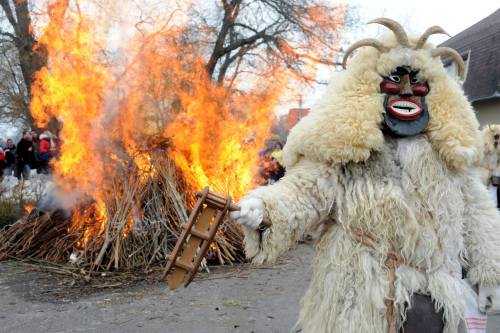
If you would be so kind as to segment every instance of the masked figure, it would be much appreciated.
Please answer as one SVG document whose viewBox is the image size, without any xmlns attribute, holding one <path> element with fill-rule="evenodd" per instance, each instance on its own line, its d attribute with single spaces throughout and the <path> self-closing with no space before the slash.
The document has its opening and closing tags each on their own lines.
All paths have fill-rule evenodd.
<svg viewBox="0 0 500 333">
<path fill-rule="evenodd" d="M 491 196 L 494 202 L 496 202 L 498 207 L 500 208 L 500 125 L 488 125 L 482 131 L 484 142 L 484 151 L 481 168 L 483 182 L 487 185 Z"/>
<path fill-rule="evenodd" d="M 284 150 L 285 176 L 275 184 L 255 189 L 240 202 L 241 212 L 232 212 L 232 217 L 245 226 L 245 248 L 247 256 L 255 263 L 272 263 L 307 233 L 323 230 L 317 244 L 312 281 L 304 297 L 298 325 L 304 333 L 397 332 L 457 332 L 464 318 L 465 296 L 471 297 L 471 289 L 462 279 L 462 268 L 467 269 L 469 281 L 480 288 L 479 303 L 484 310 L 494 311 L 498 308 L 497 287 L 500 283 L 500 216 L 475 168 L 480 159 L 482 144 L 477 119 L 458 82 L 447 74 L 439 57 L 447 57 L 456 62 L 461 77 L 464 73 L 464 64 L 460 55 L 450 48 L 435 48 L 426 42 L 431 33 L 445 33 L 440 27 L 431 27 L 419 38 L 410 38 L 397 22 L 387 19 L 373 20 L 391 29 L 393 33 L 379 40 L 367 39 L 357 42 L 345 52 L 344 65 L 347 69 L 334 77 L 323 99 L 291 132 Z M 274 223 L 270 229 L 258 231 L 258 226 L 264 217 Z M 349 54 L 362 46 L 353 57 L 347 65 Z"/>
</svg>

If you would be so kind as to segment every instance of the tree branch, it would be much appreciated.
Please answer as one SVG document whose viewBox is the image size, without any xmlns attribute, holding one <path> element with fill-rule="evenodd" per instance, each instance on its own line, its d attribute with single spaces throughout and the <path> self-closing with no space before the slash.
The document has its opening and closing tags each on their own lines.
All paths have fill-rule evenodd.
<svg viewBox="0 0 500 333">
<path fill-rule="evenodd" d="M 243 0 L 233 0 L 230 5 L 227 1 L 223 1 L 224 15 L 222 25 L 218 35 L 211 55 L 206 65 L 206 69 L 209 76 L 212 77 L 215 70 L 216 65 L 220 58 L 224 56 L 226 52 L 223 52 L 224 45 L 228 34 L 239 13 L 239 6 Z"/>
<path fill-rule="evenodd" d="M 14 17 L 13 12 L 11 8 L 8 0 L 0 0 L 0 4 L 4 11 L 7 17 L 9 22 L 14 30 L 16 35 L 19 36 L 18 25 L 18 23 Z"/>
<path fill-rule="evenodd" d="M 16 43 L 18 42 L 18 38 L 13 34 L 8 32 L 0 32 L 0 35 L 3 36 L 10 38 L 10 40 L 11 42 Z"/>
<path fill-rule="evenodd" d="M 246 69 L 253 68 L 261 74 L 266 67 L 275 70 L 279 67 L 286 69 L 296 76 L 302 76 L 305 82 L 313 81 L 315 64 L 337 65 L 335 55 L 338 50 L 338 28 L 342 26 L 344 17 L 344 11 L 336 10 L 342 7 L 328 5 L 326 0 L 220 0 L 218 7 L 219 11 L 217 24 L 211 24 L 209 20 L 200 21 L 204 27 L 203 32 L 209 33 L 214 40 L 209 59 L 206 64 L 207 73 L 211 79 L 219 84 L 228 84 L 233 85 L 239 73 L 244 73 Z M 213 34 L 214 28 L 218 32 Z M 233 5 L 237 5 L 236 11 Z"/>
<path fill-rule="evenodd" d="M 252 36 L 247 38 L 241 39 L 223 48 L 222 53 L 222 55 L 235 50 L 243 46 L 255 43 L 257 41 L 260 39 L 272 39 L 273 37 L 269 35 L 266 35 L 266 34 L 265 30 L 263 30 Z"/>
</svg>

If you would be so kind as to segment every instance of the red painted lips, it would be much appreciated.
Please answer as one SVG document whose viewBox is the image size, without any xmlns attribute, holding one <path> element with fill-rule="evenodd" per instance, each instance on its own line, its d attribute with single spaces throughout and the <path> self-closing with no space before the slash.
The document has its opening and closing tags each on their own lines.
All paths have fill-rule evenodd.
<svg viewBox="0 0 500 333">
<path fill-rule="evenodd" d="M 396 117 L 402 120 L 412 120 L 419 117 L 424 111 L 420 101 L 412 99 L 404 98 L 398 98 L 390 101 L 387 106 L 387 111 Z"/>
</svg>

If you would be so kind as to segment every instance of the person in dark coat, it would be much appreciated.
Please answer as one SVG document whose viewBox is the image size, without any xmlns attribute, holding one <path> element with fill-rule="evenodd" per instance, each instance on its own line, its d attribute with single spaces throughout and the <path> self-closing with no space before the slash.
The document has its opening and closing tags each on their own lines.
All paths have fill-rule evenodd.
<svg viewBox="0 0 500 333">
<path fill-rule="evenodd" d="M 34 148 L 30 131 L 24 131 L 23 136 L 17 145 L 16 153 L 17 157 L 17 176 L 20 180 L 21 174 L 25 177 L 23 178 L 28 180 L 31 169 L 31 167 L 35 161 Z"/>
<path fill-rule="evenodd" d="M 8 138 L 6 144 L 4 148 L 5 156 L 5 163 L 4 176 L 11 176 L 16 173 L 16 146 L 11 138 Z"/>
<path fill-rule="evenodd" d="M 40 161 L 39 156 L 39 142 L 40 144 L 39 136 L 39 132 L 32 130 L 31 133 L 31 139 L 33 146 L 33 159 L 31 163 L 30 164 L 31 169 L 36 169 L 37 173 L 41 173 L 41 169 L 42 161 Z"/>
</svg>

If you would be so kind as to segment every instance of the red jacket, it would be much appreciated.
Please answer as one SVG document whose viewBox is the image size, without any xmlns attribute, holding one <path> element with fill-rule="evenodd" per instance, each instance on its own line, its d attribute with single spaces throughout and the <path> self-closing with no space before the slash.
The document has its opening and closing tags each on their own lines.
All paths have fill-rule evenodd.
<svg viewBox="0 0 500 333">
<path fill-rule="evenodd" d="M 39 153 L 45 153 L 50 152 L 51 145 L 49 140 L 47 139 L 41 139 L 39 143 Z"/>
<path fill-rule="evenodd" d="M 0 161 L 5 161 L 6 158 L 4 150 L 0 148 Z"/>
</svg>

